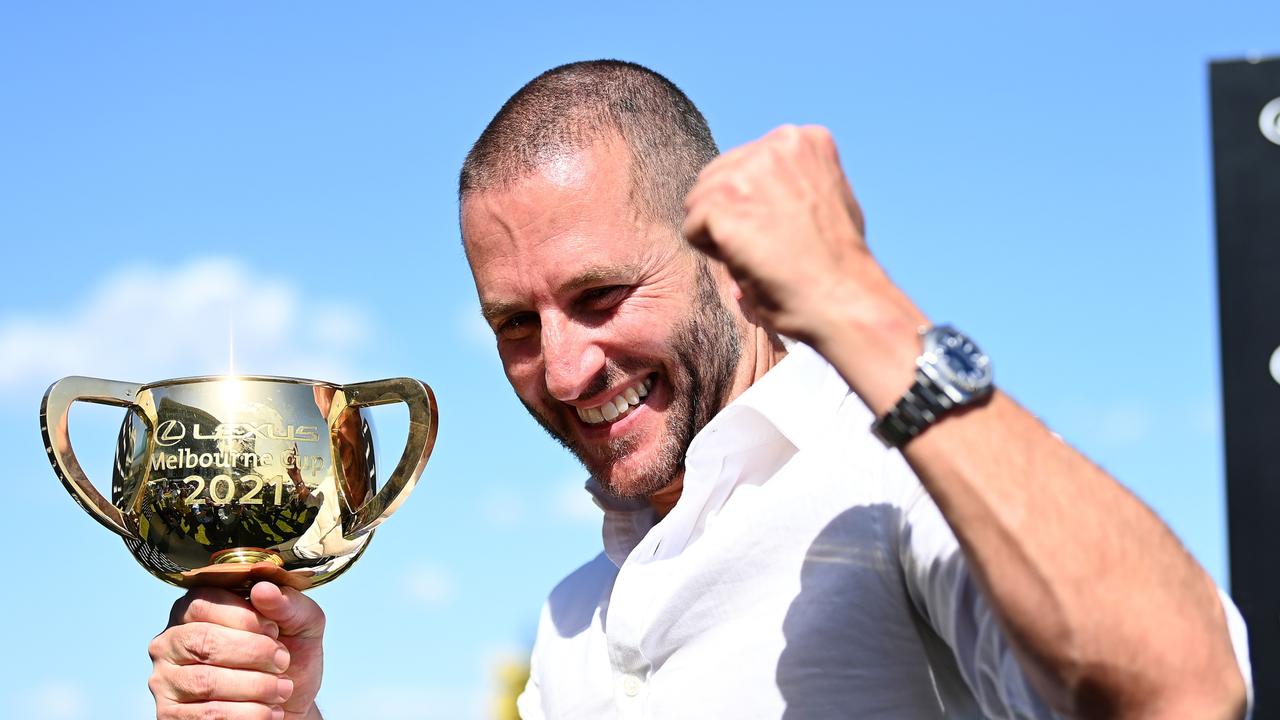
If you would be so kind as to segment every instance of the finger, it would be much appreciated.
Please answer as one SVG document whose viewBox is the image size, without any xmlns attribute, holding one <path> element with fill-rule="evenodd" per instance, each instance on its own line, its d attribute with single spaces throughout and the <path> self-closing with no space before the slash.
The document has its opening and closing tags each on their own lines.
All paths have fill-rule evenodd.
<svg viewBox="0 0 1280 720">
<path fill-rule="evenodd" d="M 734 177 L 741 173 L 743 166 L 747 159 L 743 156 L 734 154 L 737 150 L 728 154 L 719 156 L 701 170 L 696 181 L 686 196 L 684 206 L 687 211 L 698 205 L 706 204 L 709 199 L 724 192 L 725 186 Z"/>
<path fill-rule="evenodd" d="M 208 720 L 208 718 L 221 718 L 225 720 L 283 720 L 285 716 L 283 708 L 258 703 L 228 702 L 215 701 L 193 704 L 167 704 L 164 708 L 157 706 L 157 720 Z"/>
<path fill-rule="evenodd" d="M 193 622 L 208 622 L 228 627 L 262 634 L 274 639 L 278 637 L 280 631 L 277 623 L 260 615 L 246 600 L 225 590 L 210 588 L 201 588 L 192 590 L 175 604 L 171 613 L 170 626 Z"/>
<path fill-rule="evenodd" d="M 707 202 L 690 207 L 682 225 L 682 235 L 690 245 L 705 254 L 716 259 L 721 259 L 709 227 L 710 208 Z"/>
<path fill-rule="evenodd" d="M 183 666 L 174 666 L 152 676 L 153 694 L 178 703 L 187 703 L 213 700 L 261 703 L 265 705 L 279 705 L 288 700 L 293 691 L 293 682 L 289 678 L 261 672 L 224 668 L 208 665 L 187 665 Z"/>
<path fill-rule="evenodd" d="M 210 623 L 196 622 L 176 626 L 166 631 L 152 641 L 150 652 L 153 662 L 162 660 L 174 665 L 206 664 L 227 668 L 253 670 L 280 674 L 288 669 L 290 658 L 287 648 L 279 641 L 258 633 L 228 628 Z"/>
<path fill-rule="evenodd" d="M 718 155 L 702 169 L 707 176 L 719 174 L 726 171 L 730 171 L 746 158 L 757 152 L 765 138 L 760 138 L 735 147 Z"/>
<path fill-rule="evenodd" d="M 865 221 L 860 205 L 857 201 L 850 182 L 843 168 L 838 147 L 830 130 L 820 125 L 809 125 L 801 128 L 812 141 L 808 144 L 816 153 L 819 160 L 828 166 L 834 177 L 838 179 L 841 198 L 860 235 L 865 235 Z"/>
<path fill-rule="evenodd" d="M 259 613 L 278 624 L 283 634 L 296 637 L 309 638 L 322 638 L 326 618 L 321 608 L 312 600 L 293 588 L 282 588 L 269 582 L 258 582 L 251 590 L 250 601 Z"/>
<path fill-rule="evenodd" d="M 861 208 L 855 196 L 851 185 L 846 178 L 842 184 L 841 192 L 843 201 L 848 212 L 860 237 L 865 238 L 866 229 L 864 216 Z"/>
</svg>

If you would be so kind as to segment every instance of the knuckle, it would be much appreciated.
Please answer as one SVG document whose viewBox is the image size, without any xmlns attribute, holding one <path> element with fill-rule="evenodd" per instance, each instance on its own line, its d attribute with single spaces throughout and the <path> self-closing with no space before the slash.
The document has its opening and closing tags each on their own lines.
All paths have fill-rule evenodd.
<svg viewBox="0 0 1280 720">
<path fill-rule="evenodd" d="M 190 628 L 183 634 L 182 647 L 192 659 L 205 664 L 215 659 L 218 655 L 219 641 L 209 625 L 198 625 Z"/>
<path fill-rule="evenodd" d="M 782 150 L 788 153 L 793 153 L 804 146 L 807 140 L 807 136 L 804 129 L 795 125 L 786 125 L 780 137 L 782 141 L 780 144 Z"/>
<path fill-rule="evenodd" d="M 163 677 L 161 672 L 157 670 L 149 677 L 147 685 L 149 690 L 156 699 L 166 696 L 166 691 L 168 684 Z"/>
<path fill-rule="evenodd" d="M 295 605 L 297 618 L 304 621 L 312 629 L 322 633 L 326 623 L 326 618 L 323 610 L 316 602 L 297 590 L 286 587 L 283 591 L 284 595 Z"/>
<path fill-rule="evenodd" d="M 298 615 L 299 619 L 305 619 L 307 625 L 318 631 L 323 631 L 326 623 L 326 618 L 323 609 L 316 603 L 297 591 L 293 591 L 293 596 L 301 603 L 298 609 Z"/>
<path fill-rule="evenodd" d="M 810 125 L 803 128 L 804 134 L 809 140 L 824 146 L 834 144 L 833 136 L 828 128 L 818 125 Z"/>
<path fill-rule="evenodd" d="M 200 708 L 195 716 L 195 720 L 231 720 L 231 717 L 224 708 L 210 705 Z"/>
<path fill-rule="evenodd" d="M 148 654 L 153 663 L 157 662 L 166 655 L 168 644 L 164 638 L 169 633 L 167 632 L 153 638 L 148 645 Z"/>
<path fill-rule="evenodd" d="M 193 595 L 187 605 L 184 612 L 183 617 L 187 622 L 207 618 L 210 614 L 212 603 L 206 598 L 200 595 Z"/>
<path fill-rule="evenodd" d="M 788 123 L 779 126 L 771 133 L 777 138 L 786 141 L 793 141 L 799 137 L 800 133 L 800 128 L 794 124 Z"/>
<path fill-rule="evenodd" d="M 177 689 L 184 698 L 199 699 L 207 698 L 212 695 L 216 685 L 213 669 L 206 666 L 189 666 L 183 674 L 180 682 L 174 683 Z"/>
</svg>

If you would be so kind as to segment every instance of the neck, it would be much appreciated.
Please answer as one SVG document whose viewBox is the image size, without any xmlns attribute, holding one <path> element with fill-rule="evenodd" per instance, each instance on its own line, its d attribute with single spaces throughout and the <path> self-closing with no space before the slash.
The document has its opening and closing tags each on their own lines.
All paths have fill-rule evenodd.
<svg viewBox="0 0 1280 720">
<path fill-rule="evenodd" d="M 750 340 L 746 345 L 731 392 L 726 399 L 726 403 L 731 402 L 761 378 L 785 356 L 787 351 L 777 335 L 758 325 L 752 324 L 749 331 L 746 335 Z M 655 510 L 659 519 L 665 517 L 674 507 L 680 498 L 683 488 L 684 472 L 683 468 L 671 483 L 654 493 L 648 496 L 648 501 Z"/>
</svg>

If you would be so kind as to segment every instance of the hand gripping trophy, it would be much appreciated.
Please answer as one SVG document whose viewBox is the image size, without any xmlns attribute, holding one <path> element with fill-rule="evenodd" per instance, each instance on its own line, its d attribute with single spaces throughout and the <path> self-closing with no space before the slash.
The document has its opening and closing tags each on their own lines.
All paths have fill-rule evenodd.
<svg viewBox="0 0 1280 720">
<path fill-rule="evenodd" d="M 424 468 L 435 441 L 438 415 L 433 393 L 427 384 L 406 377 L 343 385 L 299 379 L 256 376 L 211 376 L 163 381 L 144 385 L 84 377 L 66 377 L 54 383 L 45 394 L 40 411 L 41 428 L 50 462 L 72 497 L 96 520 L 119 535 L 141 565 L 158 578 L 180 587 L 213 586 L 244 592 L 260 579 L 304 590 L 334 579 L 362 554 L 375 528 L 405 501 Z M 118 440 L 110 502 L 89 481 L 73 453 L 68 428 L 68 411 L 76 400 L 128 408 Z M 377 485 L 371 429 L 361 408 L 398 402 L 408 405 L 409 427 L 404 453 L 384 486 Z"/>
</svg>

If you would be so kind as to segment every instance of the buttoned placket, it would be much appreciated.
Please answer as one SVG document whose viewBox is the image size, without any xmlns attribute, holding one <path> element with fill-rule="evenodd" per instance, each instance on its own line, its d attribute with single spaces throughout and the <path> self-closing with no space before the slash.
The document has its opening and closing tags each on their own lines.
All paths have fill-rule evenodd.
<svg viewBox="0 0 1280 720">
<path fill-rule="evenodd" d="M 726 429 L 742 422 L 741 413 L 757 411 L 730 407 L 718 414 L 694 439 L 687 452 L 684 487 L 680 500 L 667 517 L 643 532 L 641 525 L 653 522 L 653 516 L 640 511 L 627 513 L 628 525 L 612 525 L 606 521 L 606 546 L 615 562 L 622 560 L 612 588 L 606 636 L 608 653 L 612 671 L 614 704 L 619 718 L 643 718 L 648 707 L 653 675 L 657 670 L 646 652 L 646 638 L 651 642 L 656 610 L 662 607 L 662 599 L 680 579 L 670 576 L 671 568 L 663 560 L 679 556 L 700 531 L 700 524 L 707 520 L 708 504 L 714 496 L 718 496 L 717 507 L 732 489 L 733 482 L 722 476 L 731 468 L 735 476 L 740 475 L 753 447 L 744 447 L 739 433 L 724 434 Z M 642 535 L 624 559 L 618 557 L 628 539 Z M 668 648 L 648 647 L 653 656 L 666 656 Z"/>
<path fill-rule="evenodd" d="M 644 610 L 649 605 L 655 589 L 640 578 L 649 567 L 644 563 L 635 561 L 637 552 L 652 553 L 654 538 L 652 532 L 631 553 L 620 569 L 614 584 L 606 634 L 609 657 L 612 668 L 614 704 L 619 718 L 642 718 L 645 683 L 652 666 L 641 650 L 641 642 L 646 626 Z"/>
<path fill-rule="evenodd" d="M 644 651 L 644 642 L 653 625 L 653 608 L 660 606 L 657 596 L 670 590 L 671 578 L 665 576 L 666 570 L 655 556 L 677 553 L 688 540 L 701 508 L 723 468 L 723 459 L 714 453 L 700 453 L 692 446 L 686 462 L 685 490 L 681 500 L 668 516 L 652 528 L 634 548 L 620 568 L 614 584 L 606 634 L 614 679 L 614 698 L 619 718 L 643 718 L 652 675 L 655 669 Z M 710 432 L 694 441 L 709 442 L 716 429 L 709 428 Z"/>
</svg>

